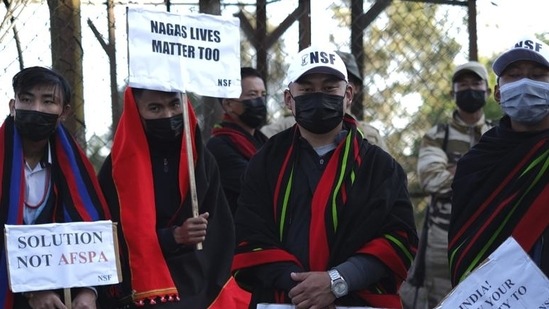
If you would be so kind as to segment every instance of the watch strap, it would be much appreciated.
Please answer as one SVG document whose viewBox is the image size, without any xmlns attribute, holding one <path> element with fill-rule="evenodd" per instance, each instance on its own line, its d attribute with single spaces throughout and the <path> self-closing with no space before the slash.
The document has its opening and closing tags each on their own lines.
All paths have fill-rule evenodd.
<svg viewBox="0 0 549 309">
<path fill-rule="evenodd" d="M 327 271 L 330 277 L 332 283 L 336 280 L 342 277 L 337 269 L 331 269 Z"/>
<path fill-rule="evenodd" d="M 329 269 L 328 272 L 331 281 L 330 284 L 330 288 L 332 292 L 336 298 L 339 298 L 348 294 L 348 287 L 347 283 L 343 277 L 341 275 L 337 269 Z M 341 288 L 343 285 L 344 289 L 342 291 Z"/>
</svg>

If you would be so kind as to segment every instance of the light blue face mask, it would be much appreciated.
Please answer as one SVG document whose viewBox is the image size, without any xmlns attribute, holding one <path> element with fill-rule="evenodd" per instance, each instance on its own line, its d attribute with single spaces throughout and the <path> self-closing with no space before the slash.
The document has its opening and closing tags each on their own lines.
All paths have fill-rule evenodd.
<svg viewBox="0 0 549 309">
<path fill-rule="evenodd" d="M 501 97 L 500 101 L 503 111 L 514 121 L 528 125 L 532 125 L 540 122 L 543 118 L 549 114 L 549 83 L 523 78 L 523 79 L 500 86 Z"/>
</svg>

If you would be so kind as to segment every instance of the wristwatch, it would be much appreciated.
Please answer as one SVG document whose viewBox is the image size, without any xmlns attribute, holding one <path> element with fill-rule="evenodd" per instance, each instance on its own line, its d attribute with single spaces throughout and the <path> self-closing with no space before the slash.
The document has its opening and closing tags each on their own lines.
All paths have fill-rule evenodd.
<svg viewBox="0 0 549 309">
<path fill-rule="evenodd" d="M 336 269 L 332 269 L 328 271 L 328 272 L 331 282 L 331 290 L 333 294 L 334 294 L 336 298 L 339 298 L 348 294 L 348 284 Z"/>
</svg>

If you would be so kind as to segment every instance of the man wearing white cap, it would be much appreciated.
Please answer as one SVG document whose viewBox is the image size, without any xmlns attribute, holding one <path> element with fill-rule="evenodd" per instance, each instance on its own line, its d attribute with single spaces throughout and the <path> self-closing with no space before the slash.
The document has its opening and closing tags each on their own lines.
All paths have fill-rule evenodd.
<svg viewBox="0 0 549 309">
<path fill-rule="evenodd" d="M 452 76 L 452 90 L 450 91 L 456 106 L 451 118 L 447 123 L 441 123 L 432 127 L 423 137 L 419 151 L 417 167 L 421 186 L 424 191 L 430 195 L 430 204 L 426 213 L 426 219 L 422 233 L 426 233 L 420 246 L 422 254 L 418 254 L 415 259 L 425 259 L 415 262 L 416 267 L 414 271 L 421 272 L 421 263 L 425 264 L 425 278 L 423 283 L 427 293 L 428 308 L 434 308 L 452 289 L 449 270 L 447 253 L 448 241 L 448 231 L 451 209 L 451 184 L 453 179 L 457 161 L 474 145 L 478 142 L 482 134 L 490 128 L 486 123 L 483 108 L 491 92 L 488 85 L 488 74 L 485 66 L 476 61 L 470 61 L 456 67 Z"/>
<path fill-rule="evenodd" d="M 452 187 L 454 191 L 449 236 L 449 259 L 453 284 L 457 285 L 505 240 L 512 235 L 545 274 L 549 276 L 549 247 L 546 243 L 549 239 L 549 213 L 546 208 L 549 197 L 549 174 L 547 170 L 549 147 L 549 46 L 535 37 L 529 37 L 518 40 L 512 47 L 497 58 L 492 67 L 498 77 L 494 95 L 505 113 L 498 126 L 485 133 L 478 144 L 459 161 Z"/>
<path fill-rule="evenodd" d="M 401 302 L 397 292 L 411 262 L 417 243 L 412 207 L 407 190 L 406 176 L 400 165 L 384 151 L 368 143 L 358 131 L 355 119 L 344 113 L 353 98 L 353 91 L 347 81 L 347 70 L 341 58 L 332 50 L 319 47 L 310 47 L 301 51 L 290 65 L 287 77 L 289 83 L 284 95 L 286 104 L 295 117 L 298 124 L 272 137 L 250 161 L 244 178 L 235 221 L 238 244 L 233 265 L 233 272 L 238 283 L 252 292 L 251 309 L 259 303 L 293 303 L 298 308 L 332 308 L 336 305 L 400 308 Z"/>
<path fill-rule="evenodd" d="M 363 79 L 358 67 L 355 57 L 351 54 L 346 52 L 336 51 L 343 61 L 346 67 L 349 85 L 353 88 L 353 93 L 355 98 L 360 91 L 362 91 L 363 85 Z M 286 108 L 284 116 L 276 121 L 272 123 L 265 125 L 261 128 L 262 132 L 269 137 L 292 126 L 296 123 L 294 116 Z M 359 121 L 359 127 L 367 140 L 372 144 L 376 145 L 389 152 L 387 145 L 379 130 L 370 124 L 364 121 Z M 351 104 L 349 104 L 346 111 L 348 113 L 352 113 Z"/>
</svg>

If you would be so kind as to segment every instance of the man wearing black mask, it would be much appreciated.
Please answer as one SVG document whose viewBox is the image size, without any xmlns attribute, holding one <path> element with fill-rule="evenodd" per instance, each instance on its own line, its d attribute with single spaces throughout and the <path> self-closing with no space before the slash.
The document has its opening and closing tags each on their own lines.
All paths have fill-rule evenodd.
<svg viewBox="0 0 549 309">
<path fill-rule="evenodd" d="M 204 147 L 196 117 L 190 104 L 185 104 L 186 94 L 128 87 L 125 91 L 124 108 L 114 139 L 111 153 L 105 160 L 98 177 L 112 214 L 114 221 L 118 222 L 121 264 L 124 280 L 119 284 L 101 289 L 102 295 L 102 308 L 188 308 L 192 309 L 213 308 L 234 308 L 230 303 L 239 300 L 242 293 L 245 304 L 250 296 L 238 288 L 230 276 L 230 268 L 234 247 L 234 226 L 230 210 L 220 185 L 219 171 L 211 153 Z M 191 148 L 187 151 L 183 120 L 183 108 L 188 108 Z M 196 195 L 200 214 L 195 218 L 192 207 L 192 195 Z M 196 187 L 194 192 L 189 172 L 190 152 L 192 156 L 192 163 Z M 202 250 L 198 250 L 197 243 L 203 244 Z"/>
<path fill-rule="evenodd" d="M 224 111 L 223 120 L 214 126 L 211 137 L 208 141 L 207 147 L 216 159 L 220 172 L 222 185 L 233 214 L 236 212 L 238 196 L 240 192 L 241 178 L 252 155 L 266 142 L 267 138 L 259 129 L 265 123 L 267 115 L 265 83 L 258 71 L 249 67 L 242 67 L 241 72 L 241 81 L 242 91 L 239 99 L 222 98 L 221 103 Z"/>
<path fill-rule="evenodd" d="M 0 128 L 0 161 L 4 165 L 0 170 L 2 185 L 0 190 L 1 224 L 29 225 L 59 222 L 69 222 L 110 219 L 106 203 L 101 191 L 92 165 L 62 123 L 70 110 L 71 89 L 66 79 L 58 73 L 48 68 L 35 66 L 23 69 L 13 77 L 14 98 L 9 102 L 10 114 Z M 72 293 L 74 297 L 71 304 L 62 303 L 63 290 L 46 290 L 21 293 L 12 293 L 8 287 L 8 280 L 5 263 L 1 275 L 0 301 L 5 309 L 50 308 L 96 308 L 97 293 L 93 287 L 73 289 Z M 5 250 L 3 245 L 1 253 L 5 262 Z"/>
<path fill-rule="evenodd" d="M 425 286 L 427 291 L 428 308 L 433 308 L 451 291 L 451 286 L 447 252 L 448 248 L 448 242 L 447 238 L 451 211 L 451 185 L 454 175 L 457 161 L 474 145 L 479 141 L 481 135 L 491 127 L 486 123 L 483 108 L 491 92 L 488 83 L 488 74 L 486 68 L 481 64 L 475 61 L 471 61 L 457 67 L 453 73 L 451 94 L 457 106 L 450 121 L 433 127 L 424 135 L 419 151 L 418 166 L 418 173 L 423 190 L 432 196 L 427 216 L 427 239 L 425 251 Z"/>
<path fill-rule="evenodd" d="M 233 272 L 238 283 L 253 293 L 250 308 L 255 308 L 258 303 L 292 303 L 298 308 L 332 308 L 336 306 L 366 306 L 388 308 L 399 308 L 401 302 L 396 290 L 405 276 L 415 251 L 417 239 L 412 206 L 408 196 L 406 175 L 400 165 L 382 149 L 371 145 L 358 130 L 356 119 L 344 113 L 353 98 L 353 89 L 348 83 L 347 71 L 343 60 L 331 49 L 312 46 L 300 51 L 290 64 L 287 75 L 288 87 L 284 94 L 285 103 L 295 116 L 297 124 L 271 137 L 250 161 L 245 173 L 235 219 L 237 246 L 233 267 Z"/>
</svg>

